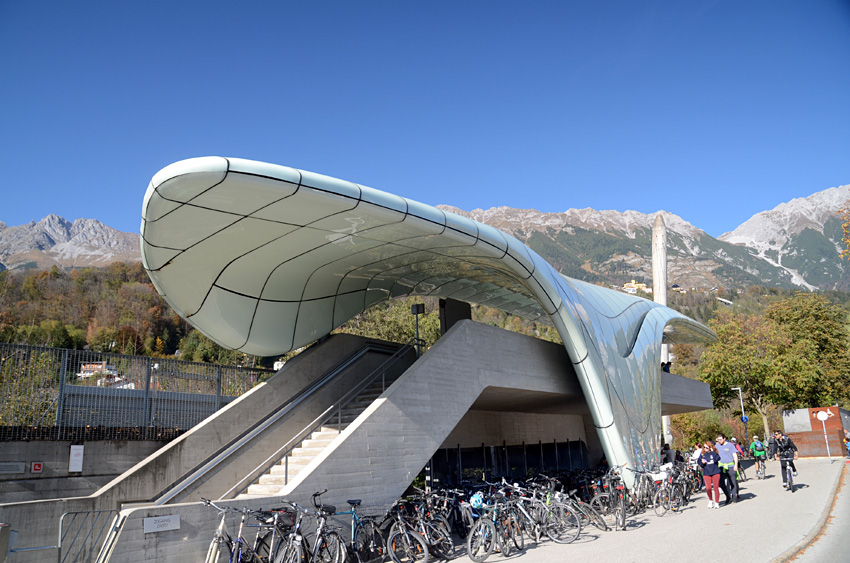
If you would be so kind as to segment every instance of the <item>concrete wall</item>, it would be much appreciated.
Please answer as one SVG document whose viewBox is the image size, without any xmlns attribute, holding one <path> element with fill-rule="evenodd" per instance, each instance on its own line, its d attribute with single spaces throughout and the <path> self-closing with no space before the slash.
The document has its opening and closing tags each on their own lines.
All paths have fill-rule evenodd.
<svg viewBox="0 0 850 563">
<path fill-rule="evenodd" d="M 329 487 L 327 499 L 330 504 L 343 505 L 348 498 L 363 498 L 365 505 L 387 507 L 399 497 L 486 389 L 495 388 L 561 396 L 566 400 L 583 395 L 563 348 L 532 338 L 470 321 L 460 321 L 372 405 L 282 491 L 282 495 L 298 502 L 307 502 L 314 491 Z"/>
<path fill-rule="evenodd" d="M 843 458 L 847 456 L 847 450 L 843 442 L 844 438 L 845 421 L 848 417 L 848 411 L 835 407 L 798 409 L 783 412 L 784 431 L 789 435 L 798 449 L 799 457 L 826 457 L 829 453 L 831 457 Z M 817 417 L 817 412 L 826 412 L 828 416 L 827 420 L 822 423 Z M 826 439 L 824 435 L 824 425 L 826 429 Z M 827 450 L 827 440 L 829 445 L 829 450 Z"/>
<path fill-rule="evenodd" d="M 71 441 L 4 442 L 0 452 L 0 463 L 12 462 L 25 464 L 25 474 L 0 474 L 0 503 L 7 503 L 75 496 L 88 496 L 163 446 L 165 442 L 149 441 L 105 440 L 84 442 L 83 471 L 79 473 L 68 472 Z M 42 463 L 42 473 L 32 473 L 33 462 Z"/>
<path fill-rule="evenodd" d="M 488 445 L 532 443 L 557 441 L 561 442 L 581 440 L 586 441 L 586 432 L 582 415 L 477 411 L 473 410 L 466 413 L 439 448 L 478 447 L 483 443 Z"/>
<path fill-rule="evenodd" d="M 118 509 L 125 503 L 146 502 L 204 462 L 248 429 L 264 419 L 297 391 L 360 348 L 370 340 L 350 335 L 336 335 L 292 360 L 274 377 L 267 382 L 259 385 L 199 425 L 152 454 L 90 496 L 35 501 L 0 505 L 0 522 L 11 523 L 18 532 L 17 547 L 31 547 L 55 544 L 61 514 L 69 512 Z M 258 459 L 252 455 L 241 456 L 241 467 L 230 466 L 226 469 L 241 478 L 240 470 L 246 472 L 256 466 Z M 27 554 L 15 554 L 14 563 L 43 560 L 44 552 L 31 552 Z M 192 498 L 199 498 L 203 492 L 195 490 Z M 379 363 L 387 357 L 382 354 L 380 360 L 369 360 Z"/>
</svg>

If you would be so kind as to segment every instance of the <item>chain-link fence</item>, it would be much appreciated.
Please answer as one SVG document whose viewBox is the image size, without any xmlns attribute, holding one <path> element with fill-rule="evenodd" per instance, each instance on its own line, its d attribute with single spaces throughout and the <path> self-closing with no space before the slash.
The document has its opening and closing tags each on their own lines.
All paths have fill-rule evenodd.
<svg viewBox="0 0 850 563">
<path fill-rule="evenodd" d="M 0 344 L 0 440 L 17 440 L 170 439 L 184 432 L 272 374 L 274 370 L 217 365 L 158 358 L 7 344 Z"/>
</svg>

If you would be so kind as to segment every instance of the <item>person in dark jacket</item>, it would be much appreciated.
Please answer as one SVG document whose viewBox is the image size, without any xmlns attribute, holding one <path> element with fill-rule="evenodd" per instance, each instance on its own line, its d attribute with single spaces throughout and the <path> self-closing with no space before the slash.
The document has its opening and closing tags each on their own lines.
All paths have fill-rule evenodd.
<svg viewBox="0 0 850 563">
<path fill-rule="evenodd" d="M 719 502 L 720 494 L 719 485 L 721 476 L 720 457 L 713 443 L 707 440 L 703 446 L 701 455 L 698 459 L 698 464 L 702 469 L 706 488 L 706 492 L 709 500 L 708 504 L 708 508 L 719 508 Z"/>
</svg>

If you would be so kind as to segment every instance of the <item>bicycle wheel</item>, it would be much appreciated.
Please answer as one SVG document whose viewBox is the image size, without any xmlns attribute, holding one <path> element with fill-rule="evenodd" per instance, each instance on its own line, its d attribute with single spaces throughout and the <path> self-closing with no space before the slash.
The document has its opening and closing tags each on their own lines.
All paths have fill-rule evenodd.
<svg viewBox="0 0 850 563">
<path fill-rule="evenodd" d="M 443 522 L 437 520 L 433 520 L 425 523 L 426 539 L 429 546 L 429 553 L 433 548 L 434 556 L 450 560 L 454 555 L 454 544 L 450 533 Z"/>
<path fill-rule="evenodd" d="M 281 546 L 274 560 L 274 563 L 301 563 L 302 559 L 302 551 L 300 543 L 292 543 Z"/>
<path fill-rule="evenodd" d="M 591 506 L 586 504 L 581 504 L 580 508 L 587 516 L 588 522 L 600 530 L 605 531 L 609 530 L 604 518 Z"/>
<path fill-rule="evenodd" d="M 664 516 L 670 507 L 670 489 L 666 487 L 661 487 L 655 494 L 653 498 L 653 507 L 656 515 L 660 517 Z"/>
<path fill-rule="evenodd" d="M 578 537 L 581 531 L 581 525 L 577 516 L 562 505 L 551 505 L 543 528 L 544 533 L 551 539 L 557 543 L 571 543 Z"/>
<path fill-rule="evenodd" d="M 614 514 L 615 530 L 625 530 L 626 525 L 627 511 L 624 497 L 620 495 L 620 498 L 614 501 Z"/>
<path fill-rule="evenodd" d="M 598 513 L 604 517 L 608 516 L 612 513 L 611 498 L 608 493 L 599 493 L 592 498 L 589 505 L 594 508 Z"/>
<path fill-rule="evenodd" d="M 386 543 L 375 522 L 371 521 L 365 521 L 361 526 L 356 529 L 353 544 L 355 547 L 355 556 L 359 563 L 381 563 L 386 561 L 387 555 Z"/>
<path fill-rule="evenodd" d="M 343 561 L 345 554 L 345 550 L 343 542 L 339 535 L 335 532 L 323 532 L 321 539 L 316 555 L 315 563 L 337 563 Z"/>
<path fill-rule="evenodd" d="M 795 486 L 793 480 L 793 473 L 790 466 L 790 463 L 788 463 L 786 468 L 787 480 L 788 488 L 792 493 L 795 492 Z"/>
<path fill-rule="evenodd" d="M 209 546 L 206 558 L 204 559 L 205 563 L 218 563 L 221 561 L 229 561 L 232 548 L 232 544 L 229 539 L 214 537 Z"/>
<path fill-rule="evenodd" d="M 679 512 L 686 502 L 684 490 L 680 484 L 675 484 L 672 488 L 670 493 L 669 500 L 669 510 L 675 512 Z"/>
<path fill-rule="evenodd" d="M 395 563 L 411 563 L 416 562 L 423 563 L 427 563 L 429 558 L 429 554 L 427 545 L 420 535 L 416 533 L 408 531 L 401 531 L 391 535 L 388 541 L 388 549 L 390 556 Z"/>
<path fill-rule="evenodd" d="M 524 548 L 524 536 L 523 531 L 518 522 L 513 515 L 510 515 L 507 521 L 508 533 L 510 539 L 517 551 L 522 551 Z"/>
<path fill-rule="evenodd" d="M 531 515 L 527 511 L 521 510 L 517 510 L 517 516 L 520 527 L 524 533 L 528 535 L 530 539 L 536 543 L 540 540 L 539 532 L 539 527 L 536 523 Z"/>
<path fill-rule="evenodd" d="M 472 527 L 467 539 L 467 553 L 471 560 L 477 563 L 485 561 L 490 554 L 494 550 L 496 541 L 496 531 L 495 526 L 492 521 L 482 518 Z"/>
</svg>

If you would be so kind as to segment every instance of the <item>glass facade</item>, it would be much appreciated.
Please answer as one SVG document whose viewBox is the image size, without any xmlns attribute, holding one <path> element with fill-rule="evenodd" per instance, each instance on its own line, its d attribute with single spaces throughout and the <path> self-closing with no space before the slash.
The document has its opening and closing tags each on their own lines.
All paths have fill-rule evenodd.
<svg viewBox="0 0 850 563">
<path fill-rule="evenodd" d="M 580 380 L 609 463 L 641 468 L 658 456 L 661 430 L 660 363 L 662 342 L 711 340 L 715 335 L 703 325 L 650 301 L 565 277 L 517 239 L 487 225 L 372 188 L 292 168 L 241 159 L 209 157 L 176 162 L 154 175 L 144 199 L 141 232 L 142 260 L 154 284 L 169 304 L 204 334 L 224 346 L 260 356 L 279 355 L 320 338 L 355 315 L 383 300 L 410 295 L 437 296 L 480 304 L 553 324 L 560 334 Z"/>
</svg>

